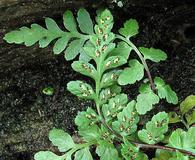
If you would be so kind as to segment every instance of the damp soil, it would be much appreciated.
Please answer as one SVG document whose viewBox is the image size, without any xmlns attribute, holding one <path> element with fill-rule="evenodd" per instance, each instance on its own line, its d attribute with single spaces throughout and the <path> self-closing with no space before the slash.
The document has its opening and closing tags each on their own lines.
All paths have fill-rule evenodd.
<svg viewBox="0 0 195 160">
<path fill-rule="evenodd" d="M 44 49 L 40 49 L 36 46 L 28 48 L 16 45 L 9 45 L 1 41 L 0 58 L 1 65 L 0 74 L 0 160 L 32 160 L 34 153 L 40 150 L 45 150 L 49 149 L 54 150 L 49 141 L 47 136 L 50 129 L 54 127 L 63 129 L 71 134 L 75 134 L 76 129 L 74 123 L 74 118 L 79 110 L 84 110 L 87 106 L 92 105 L 90 102 L 84 102 L 71 95 L 66 89 L 67 82 L 71 80 L 80 79 L 88 80 L 72 71 L 70 66 L 71 62 L 65 62 L 63 55 L 57 56 L 52 56 L 51 47 Z M 126 1 L 124 7 L 120 8 L 109 1 L 103 1 L 98 7 L 106 7 L 110 8 L 115 18 L 115 29 L 122 25 L 124 21 L 131 17 L 137 19 L 140 25 L 140 34 L 133 41 L 136 45 L 159 48 L 167 52 L 168 56 L 167 61 L 156 64 L 148 62 L 149 67 L 153 76 L 160 76 L 168 82 L 177 93 L 180 101 L 190 94 L 195 94 L 195 5 L 190 1 L 171 1 L 164 2 L 158 1 L 150 1 L 150 5 L 140 0 L 136 1 Z M 137 91 L 136 87 L 129 86 L 122 89 L 129 95 L 129 99 L 135 98 Z M 168 105 L 162 102 L 156 111 L 163 110 L 177 110 L 178 106 Z M 54 95 L 48 97 L 42 93 L 42 89 L 48 86 L 54 87 Z M 98 6 L 87 6 L 92 15 L 95 15 L 95 10 Z M 61 23 L 59 19 L 63 12 L 56 12 L 52 17 L 57 19 Z M 20 26 L 20 25 L 14 26 L 11 22 L 9 26 L 2 33 Z M 5 61 L 6 57 L 13 56 L 16 51 L 17 58 Z M 36 23 L 43 23 L 40 17 Z M 50 15 L 47 11 L 45 17 Z M 135 56 L 133 52 L 131 56 Z"/>
</svg>

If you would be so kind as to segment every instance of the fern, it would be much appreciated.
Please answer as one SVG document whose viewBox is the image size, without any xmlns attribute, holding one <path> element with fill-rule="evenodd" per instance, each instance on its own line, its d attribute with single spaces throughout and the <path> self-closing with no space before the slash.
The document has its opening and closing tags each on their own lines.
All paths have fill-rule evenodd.
<svg viewBox="0 0 195 160">
<path fill-rule="evenodd" d="M 62 130 L 54 128 L 49 134 L 49 139 L 52 143 L 61 152 L 60 156 L 49 151 L 41 151 L 35 154 L 35 160 L 93 160 L 90 148 L 93 146 L 97 155 L 102 160 L 147 160 L 148 156 L 144 152 L 143 148 L 156 148 L 156 155 L 152 160 L 162 160 L 167 159 L 172 160 L 191 159 L 191 156 L 195 156 L 194 136 L 195 132 L 194 127 L 189 127 L 194 121 L 192 117 L 185 114 L 193 108 L 187 101 L 182 103 L 181 108 L 182 115 L 187 119 L 187 132 L 179 129 L 171 133 L 170 137 L 167 136 L 168 129 L 168 124 L 173 122 L 172 113 L 160 112 L 153 116 L 150 121 L 144 122 L 144 126 L 140 126 L 139 122 L 143 115 L 147 115 L 149 111 L 154 109 L 161 99 L 165 99 L 168 103 L 177 104 L 178 100 L 176 93 L 158 76 L 153 80 L 148 66 L 146 62 L 150 60 L 154 62 L 158 62 L 166 60 L 167 56 L 165 52 L 159 49 L 141 47 L 137 47 L 132 43 L 131 38 L 137 35 L 139 30 L 139 26 L 137 21 L 133 19 L 127 20 L 117 34 L 112 32 L 114 22 L 113 17 L 109 10 L 99 11 L 96 18 L 96 23 L 94 26 L 88 12 L 84 9 L 79 9 L 76 20 L 71 11 L 66 11 L 63 16 L 64 25 L 67 31 L 62 31 L 52 19 L 46 18 L 46 29 L 36 24 L 32 24 L 31 28 L 23 27 L 18 30 L 7 33 L 4 38 L 9 43 L 14 43 L 19 44 L 23 43 L 27 46 L 31 46 L 38 42 L 40 47 L 47 47 L 51 41 L 56 40 L 53 49 L 55 55 L 64 52 L 66 60 L 72 60 L 80 54 L 79 60 L 75 60 L 71 66 L 73 70 L 93 80 L 93 85 L 80 80 L 70 81 L 67 85 L 67 89 L 73 94 L 82 99 L 86 99 L 94 101 L 96 107 L 88 107 L 86 111 L 82 111 L 78 113 L 75 119 L 81 143 L 76 143 L 70 135 Z M 143 82 L 139 89 L 139 93 L 135 100 L 129 100 L 128 96 L 122 92 L 121 85 L 134 84 L 139 81 Z M 132 59 L 130 54 L 133 50 L 136 53 L 139 59 Z M 144 79 L 145 72 L 148 78 Z M 175 122 L 180 121 L 179 117 Z M 157 145 L 164 143 L 164 146 Z"/>
<path fill-rule="evenodd" d="M 77 17 L 78 26 L 72 12 L 68 10 L 64 13 L 63 17 L 64 27 L 68 30 L 66 31 L 62 31 L 54 20 L 50 18 L 45 18 L 46 29 L 41 26 L 37 24 L 32 24 L 30 28 L 26 27 L 22 27 L 18 30 L 12 31 L 6 34 L 4 38 L 8 43 L 22 44 L 23 43 L 27 46 L 31 46 L 35 44 L 35 43 L 39 43 L 39 47 L 42 48 L 47 47 L 51 42 L 55 40 L 55 43 L 53 49 L 54 54 L 59 54 L 63 52 L 64 51 L 65 56 L 66 60 L 71 60 L 75 58 L 79 53 L 83 54 L 82 49 L 85 44 L 89 39 L 89 34 L 93 34 L 94 33 L 93 28 L 93 24 L 89 14 L 85 9 L 80 9 L 78 12 L 78 19 Z M 82 33 L 79 33 L 78 29 L 80 29 Z"/>
</svg>

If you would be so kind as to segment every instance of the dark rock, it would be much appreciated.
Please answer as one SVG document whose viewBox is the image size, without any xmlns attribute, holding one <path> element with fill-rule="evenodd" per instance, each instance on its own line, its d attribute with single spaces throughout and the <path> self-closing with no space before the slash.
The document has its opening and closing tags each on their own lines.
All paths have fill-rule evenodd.
<svg viewBox="0 0 195 160">
<path fill-rule="evenodd" d="M 79 0 L 19 0 L 0 0 L 0 159 L 3 160 L 28 160 L 32 159 L 32 155 L 39 150 L 53 149 L 50 144 L 47 136 L 50 129 L 54 127 L 62 128 L 71 133 L 75 131 L 74 121 L 77 111 L 85 109 L 87 103 L 83 103 L 66 91 L 66 83 L 73 79 L 80 78 L 75 72 L 71 71 L 70 64 L 64 60 L 63 56 L 53 56 L 51 46 L 44 49 L 39 49 L 37 45 L 30 47 L 26 47 L 22 45 L 12 45 L 5 43 L 2 39 L 5 33 L 22 26 L 28 26 L 32 23 L 37 23 L 44 26 L 44 17 L 50 17 L 55 18 L 62 28 L 62 15 L 66 9 L 70 9 L 74 11 L 81 7 L 86 7 L 94 17 L 96 8 L 106 7 L 110 8 L 115 18 L 115 28 L 119 28 L 125 20 L 132 18 L 136 18 L 140 24 L 140 34 L 133 41 L 139 46 L 155 47 L 162 49 L 168 53 L 168 60 L 162 63 L 149 65 L 153 75 L 161 76 L 176 90 L 181 100 L 191 94 L 195 93 L 195 66 L 194 68 L 195 60 L 195 6 L 192 0 L 185 0 L 181 1 L 175 0 L 128 0 L 124 0 L 124 7 L 120 8 L 110 0 L 101 1 Z M 48 97 L 42 94 L 42 89 L 48 86 L 52 86 L 55 90 L 54 96 Z M 131 92 L 129 96 L 134 98 L 135 94 Z M 124 90 L 129 92 L 129 88 Z M 134 91 L 138 88 L 133 88 Z"/>
</svg>

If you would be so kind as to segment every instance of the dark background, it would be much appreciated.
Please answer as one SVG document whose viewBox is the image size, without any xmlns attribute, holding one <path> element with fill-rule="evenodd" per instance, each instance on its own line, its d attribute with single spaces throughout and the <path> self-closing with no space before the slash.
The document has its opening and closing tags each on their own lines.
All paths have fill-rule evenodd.
<svg viewBox="0 0 195 160">
<path fill-rule="evenodd" d="M 44 26 L 44 18 L 49 17 L 54 18 L 62 28 L 62 15 L 66 9 L 70 9 L 75 12 L 81 7 L 85 7 L 94 18 L 96 9 L 101 8 L 109 8 L 113 14 L 115 21 L 115 31 L 122 26 L 123 22 L 131 18 L 137 19 L 140 25 L 140 34 L 133 40 L 136 45 L 141 46 L 160 48 L 168 53 L 168 60 L 157 64 L 149 63 L 152 75 L 160 76 L 168 82 L 177 93 L 181 102 L 187 96 L 195 93 L 195 0 L 124 0 L 122 9 L 110 0 L 105 1 L 83 0 L 20 0 L 0 0 L 0 160 L 31 160 L 34 153 L 40 150 L 53 149 L 50 144 L 47 137 L 49 130 L 53 127 L 62 128 L 71 133 L 75 131 L 74 122 L 74 118 L 78 110 L 84 109 L 86 105 L 66 91 L 66 82 L 80 77 L 70 69 L 70 63 L 64 60 L 63 55 L 55 56 L 52 53 L 52 45 L 44 49 L 39 49 L 37 45 L 30 47 L 26 47 L 22 45 L 12 45 L 5 43 L 2 39 L 5 33 L 22 26 L 28 26 L 32 23 L 37 23 Z M 51 86 L 55 88 L 54 95 L 49 97 L 42 94 L 42 89 L 47 86 Z M 130 96 L 135 96 L 128 87 L 126 90 Z M 165 105 L 164 108 L 168 107 L 177 109 L 177 106 Z"/>
</svg>

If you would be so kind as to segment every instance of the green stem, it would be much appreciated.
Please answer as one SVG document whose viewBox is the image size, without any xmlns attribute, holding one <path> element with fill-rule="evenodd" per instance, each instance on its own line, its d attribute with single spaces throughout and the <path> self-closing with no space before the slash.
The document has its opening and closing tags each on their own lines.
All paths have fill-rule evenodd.
<svg viewBox="0 0 195 160">
<path fill-rule="evenodd" d="M 71 33 L 72 36 L 75 37 L 82 39 L 86 39 L 86 40 L 90 38 L 90 36 L 89 35 L 85 35 L 78 32 L 79 33 Z"/>
<path fill-rule="evenodd" d="M 99 97 L 101 86 L 100 86 L 102 75 L 103 74 L 101 70 L 101 65 L 102 61 L 100 59 L 100 62 L 96 63 L 97 67 L 97 77 L 95 81 L 96 85 L 96 102 L 95 100 L 96 104 L 97 111 L 99 115 L 99 116 L 103 117 L 101 115 L 100 106 L 100 98 Z"/>
<path fill-rule="evenodd" d="M 70 37 L 83 39 L 87 40 L 91 37 L 89 35 L 85 35 L 78 32 L 73 32 L 75 33 L 70 32 L 66 32 L 62 31 L 58 36 L 58 37 L 62 37 L 63 35 L 67 36 L 68 35 Z"/>
<path fill-rule="evenodd" d="M 96 80 L 96 97 L 95 101 L 98 114 L 99 115 L 101 116 L 100 105 L 99 95 L 100 91 L 100 79 L 98 75 L 98 78 Z"/>
<path fill-rule="evenodd" d="M 136 53 L 140 59 L 146 71 L 150 84 L 153 91 L 155 91 L 155 87 L 151 74 L 148 66 L 144 58 L 141 53 L 135 45 L 128 39 L 123 37 L 124 36 L 116 35 L 116 38 L 120 39 L 127 43 L 128 45 L 132 47 L 132 48 Z"/>
</svg>

